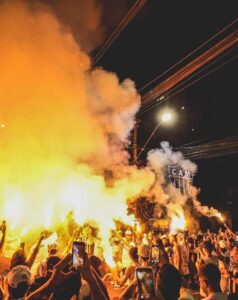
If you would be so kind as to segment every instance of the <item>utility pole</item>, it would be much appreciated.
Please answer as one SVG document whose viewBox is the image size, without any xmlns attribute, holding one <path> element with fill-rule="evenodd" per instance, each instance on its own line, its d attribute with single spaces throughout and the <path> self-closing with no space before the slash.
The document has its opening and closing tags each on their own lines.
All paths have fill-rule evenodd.
<svg viewBox="0 0 238 300">
<path fill-rule="evenodd" d="M 138 149 L 137 144 L 137 132 L 139 125 L 139 120 L 136 120 L 136 122 L 134 126 L 133 133 L 133 164 L 136 164 L 137 162 Z"/>
</svg>

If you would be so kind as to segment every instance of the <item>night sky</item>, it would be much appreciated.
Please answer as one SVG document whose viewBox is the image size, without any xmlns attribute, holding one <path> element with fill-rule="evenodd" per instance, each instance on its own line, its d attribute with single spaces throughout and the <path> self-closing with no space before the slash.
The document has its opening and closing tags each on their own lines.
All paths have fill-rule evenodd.
<svg viewBox="0 0 238 300">
<path fill-rule="evenodd" d="M 98 65 L 117 74 L 121 80 L 128 77 L 135 81 L 136 86 L 139 90 L 152 80 L 203 43 L 238 17 L 236 6 L 236 1 L 226 1 L 204 0 L 200 1 L 182 0 L 148 0 L 139 13 L 127 27 L 99 62 Z M 139 134 L 138 145 L 142 146 L 156 125 L 156 114 L 165 108 L 170 108 L 176 113 L 177 117 L 176 123 L 168 127 L 161 126 L 149 144 L 145 152 L 153 148 L 159 147 L 160 141 L 165 140 L 169 141 L 174 148 L 178 148 L 185 144 L 193 143 L 202 144 L 222 138 L 238 135 L 238 94 L 237 90 L 238 66 L 238 60 L 236 58 L 171 98 L 169 93 L 165 96 L 169 99 L 143 114 L 139 112 L 138 117 L 141 121 L 138 134 Z M 238 154 L 210 158 L 202 157 L 195 161 L 198 166 L 198 172 L 194 179 L 195 185 L 201 188 L 200 200 L 204 204 L 212 205 L 223 211 L 233 212 L 234 225 L 238 226 L 237 220 L 238 202 Z M 113 15 L 118 21 L 135 1 L 121 1 L 120 6 L 112 1 L 102 0 L 105 25 L 107 36 L 111 33 L 116 24 L 112 23 Z M 236 47 L 225 59 L 232 59 L 238 52 Z M 225 61 L 224 57 L 217 66 Z M 235 29 L 234 25 L 228 33 Z M 97 48 L 92 54 L 96 54 Z"/>
</svg>

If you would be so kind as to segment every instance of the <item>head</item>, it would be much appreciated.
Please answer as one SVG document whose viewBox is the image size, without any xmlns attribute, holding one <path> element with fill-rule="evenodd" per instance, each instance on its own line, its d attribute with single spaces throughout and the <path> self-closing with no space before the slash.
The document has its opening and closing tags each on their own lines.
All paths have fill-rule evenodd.
<svg viewBox="0 0 238 300">
<path fill-rule="evenodd" d="M 18 249 L 13 255 L 11 259 L 10 269 L 11 269 L 17 266 L 21 265 L 25 265 L 26 257 L 24 249 Z"/>
<path fill-rule="evenodd" d="M 203 243 L 203 247 L 204 251 L 207 255 L 211 255 L 213 248 L 213 246 L 211 242 L 209 241 L 204 241 Z"/>
<path fill-rule="evenodd" d="M 164 264 L 159 270 L 157 276 L 157 287 L 158 289 L 162 294 L 165 300 L 177 300 L 179 297 L 180 289 L 182 285 L 182 277 L 180 273 L 175 267 L 170 264 Z"/>
<path fill-rule="evenodd" d="M 167 247 L 169 246 L 169 239 L 168 238 L 164 236 L 163 238 L 162 236 L 162 241 L 164 246 Z"/>
<path fill-rule="evenodd" d="M 8 274 L 7 278 L 8 290 L 10 297 L 13 299 L 23 298 L 26 294 L 31 282 L 31 273 L 28 267 L 21 265 L 17 265 L 19 266 L 14 267 Z"/>
<path fill-rule="evenodd" d="M 150 247 L 147 245 L 146 245 L 143 244 L 138 247 L 138 252 L 139 260 L 140 264 L 145 265 L 149 262 L 150 252 Z"/>
<path fill-rule="evenodd" d="M 129 256 L 132 262 L 138 262 L 139 257 L 138 254 L 138 249 L 137 247 L 133 247 L 129 249 Z"/>
<path fill-rule="evenodd" d="M 211 293 L 215 292 L 219 292 L 221 291 L 220 286 L 221 274 L 219 268 L 215 265 L 211 263 L 209 263 L 201 266 L 199 273 L 199 280 L 200 286 L 207 296 Z"/>
<path fill-rule="evenodd" d="M 159 249 L 164 249 L 164 245 L 161 239 L 159 238 L 157 238 L 156 243 L 157 246 L 158 244 Z"/>
<path fill-rule="evenodd" d="M 46 263 L 46 267 L 48 272 L 53 270 L 54 266 L 61 260 L 60 257 L 56 256 L 51 256 L 47 259 Z"/>
<path fill-rule="evenodd" d="M 51 255 L 56 255 L 56 254 L 58 251 L 58 247 L 57 243 L 52 243 L 54 244 L 49 244 L 48 247 L 48 254 Z"/>
</svg>

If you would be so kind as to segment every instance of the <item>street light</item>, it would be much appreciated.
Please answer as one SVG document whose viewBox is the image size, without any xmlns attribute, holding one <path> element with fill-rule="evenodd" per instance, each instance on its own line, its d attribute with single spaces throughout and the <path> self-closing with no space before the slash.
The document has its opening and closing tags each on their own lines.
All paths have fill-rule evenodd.
<svg viewBox="0 0 238 300">
<path fill-rule="evenodd" d="M 155 128 L 149 137 L 144 145 L 141 149 L 140 153 L 138 154 L 137 159 L 138 161 L 138 159 L 145 149 L 145 148 L 157 130 L 161 124 L 166 123 L 168 123 L 172 121 L 173 119 L 173 114 L 170 112 L 165 112 L 160 116 L 159 121 Z"/>
<path fill-rule="evenodd" d="M 168 122 L 172 120 L 172 114 L 169 112 L 167 112 L 163 114 L 161 118 L 161 122 L 165 122 L 164 123 Z"/>
</svg>

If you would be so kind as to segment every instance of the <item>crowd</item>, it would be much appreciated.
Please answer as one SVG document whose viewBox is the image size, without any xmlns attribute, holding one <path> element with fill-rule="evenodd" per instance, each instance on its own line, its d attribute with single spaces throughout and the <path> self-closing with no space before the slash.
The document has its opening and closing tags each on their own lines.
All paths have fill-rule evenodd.
<svg viewBox="0 0 238 300">
<path fill-rule="evenodd" d="M 47 232 L 42 232 L 39 239 L 32 248 L 27 254 L 26 247 L 22 242 L 12 256 L 8 265 L 1 273 L 0 299 L 17 300 L 50 299 L 61 300 L 94 299 L 92 300 L 120 299 L 197 300 L 195 299 L 216 300 L 238 299 L 238 243 L 236 234 L 228 228 L 220 229 L 218 233 L 209 232 L 199 232 L 191 234 L 185 231 L 174 234 L 156 233 L 142 234 L 132 229 L 121 232 L 117 231 L 117 235 L 112 236 L 110 242 L 113 252 L 114 266 L 110 267 L 106 262 L 103 256 L 96 255 L 96 241 L 91 240 L 89 246 L 86 239 L 84 242 L 75 229 L 69 240 L 63 244 L 57 240 L 47 245 L 47 253 L 42 257 L 42 248 L 46 247 L 43 241 L 48 237 Z M 0 228 L 0 252 L 3 258 L 8 232 L 5 220 Z M 86 245 L 81 254 L 82 263 L 75 265 L 73 249 L 74 245 Z"/>
</svg>

